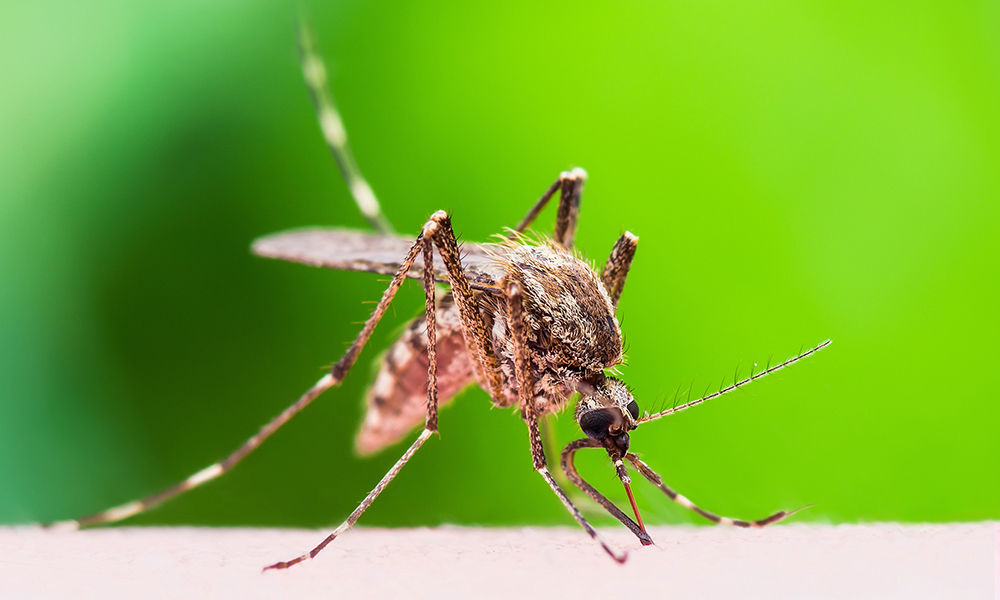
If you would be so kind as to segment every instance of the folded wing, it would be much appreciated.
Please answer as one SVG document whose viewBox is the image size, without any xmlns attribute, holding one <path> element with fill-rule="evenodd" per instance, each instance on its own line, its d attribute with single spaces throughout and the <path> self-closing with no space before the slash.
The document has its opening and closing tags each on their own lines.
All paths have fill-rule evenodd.
<svg viewBox="0 0 1000 600">
<path fill-rule="evenodd" d="M 281 232 L 257 239 L 252 243 L 252 251 L 259 256 L 296 262 L 312 266 L 343 270 L 367 272 L 390 275 L 397 271 L 402 260 L 414 242 L 413 238 L 333 228 L 309 228 Z M 486 244 L 464 243 L 462 247 L 463 268 L 472 287 L 493 292 L 504 270 L 489 257 Z M 418 279 L 423 277 L 422 256 L 418 256 L 417 261 L 409 271 L 408 277 Z M 437 260 L 435 264 L 435 279 L 448 283 L 449 277 L 441 261 Z"/>
</svg>

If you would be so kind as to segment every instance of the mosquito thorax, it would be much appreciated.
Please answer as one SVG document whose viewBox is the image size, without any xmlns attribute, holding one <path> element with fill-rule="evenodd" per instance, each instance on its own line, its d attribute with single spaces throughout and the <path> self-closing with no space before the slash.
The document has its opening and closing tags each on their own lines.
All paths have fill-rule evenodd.
<svg viewBox="0 0 1000 600">
<path fill-rule="evenodd" d="M 622 338 L 614 307 L 596 272 L 585 262 L 564 249 L 548 244 L 536 246 L 523 245 L 513 249 L 508 256 L 509 276 L 520 283 L 524 291 L 524 306 L 526 320 L 535 334 L 534 341 L 539 349 L 549 354 L 552 361 L 590 371 L 596 371 L 618 364 L 622 359 Z"/>
<path fill-rule="evenodd" d="M 576 387 L 582 396 L 575 410 L 575 417 L 583 432 L 591 439 L 601 442 L 613 459 L 621 459 L 629 449 L 629 436 L 628 432 L 636 428 L 639 415 L 639 406 L 626 385 L 618 379 L 601 376 L 597 380 L 583 381 Z"/>
<path fill-rule="evenodd" d="M 506 269 L 505 281 L 518 283 L 523 292 L 524 317 L 528 327 L 528 342 L 531 352 L 530 361 L 535 397 L 546 399 L 547 404 L 539 409 L 545 412 L 559 410 L 574 392 L 576 382 L 583 378 L 603 377 L 603 371 L 623 362 L 622 335 L 613 304 L 599 276 L 589 264 L 569 251 L 546 241 L 530 243 L 519 239 L 519 243 L 499 247 L 493 258 Z M 493 322 L 492 333 L 494 348 L 502 363 L 508 395 L 512 401 L 516 398 L 512 341 L 506 320 L 507 309 L 501 300 L 494 299 L 487 310 Z"/>
</svg>

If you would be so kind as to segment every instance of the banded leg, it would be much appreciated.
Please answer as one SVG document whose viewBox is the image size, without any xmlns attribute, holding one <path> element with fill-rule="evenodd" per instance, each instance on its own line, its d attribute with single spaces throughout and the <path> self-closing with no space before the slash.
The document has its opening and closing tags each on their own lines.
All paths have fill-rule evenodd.
<svg viewBox="0 0 1000 600">
<path fill-rule="evenodd" d="M 507 405 L 504 391 L 499 359 L 493 349 L 490 331 L 479 308 L 479 299 L 469 283 L 461 263 L 461 256 L 449 216 L 443 211 L 439 211 L 430 218 L 437 225 L 433 239 L 448 275 L 453 297 L 463 323 L 463 334 L 468 351 L 473 360 L 478 380 L 490 396 L 494 404 L 501 406 Z"/>
<path fill-rule="evenodd" d="M 529 211 L 515 229 L 515 233 L 520 233 L 526 230 L 548 203 L 558 189 L 560 192 L 560 202 L 557 211 L 556 224 L 553 239 L 565 248 L 572 247 L 575 236 L 583 187 L 587 176 L 586 172 L 580 168 L 576 168 L 570 171 L 561 173 L 559 177 L 546 191 Z"/>
<path fill-rule="evenodd" d="M 601 280 L 612 301 L 613 306 L 617 307 L 637 246 L 638 238 L 630 232 L 626 231 L 619 238 L 614 245 L 607 262 L 601 274 Z"/>
<path fill-rule="evenodd" d="M 586 438 L 569 443 L 561 453 L 561 463 L 562 469 L 570 481 L 622 523 L 635 534 L 643 545 L 652 545 L 653 541 L 643 528 L 580 476 L 573 462 L 574 456 L 577 451 L 584 448 L 604 448 L 599 442 Z"/>
<path fill-rule="evenodd" d="M 274 569 L 285 569 L 301 562 L 315 557 L 330 543 L 353 526 L 364 512 L 374 501 L 380 493 L 384 490 L 421 446 L 429 439 L 433 432 L 425 428 L 414 442 L 345 521 L 339 526 L 318 545 L 308 552 L 287 561 L 280 561 L 264 567 L 263 571 Z"/>
<path fill-rule="evenodd" d="M 597 509 L 586 503 L 585 497 L 567 476 L 558 463 L 561 451 L 557 444 L 556 425 L 556 416 L 553 412 L 540 416 L 539 423 L 546 461 L 546 467 L 557 483 L 577 506 L 583 503 L 579 508 L 585 516 L 591 513 L 598 513 Z"/>
<path fill-rule="evenodd" d="M 50 527 L 64 529 L 76 529 L 80 527 L 98 525 L 118 521 L 145 511 L 167 500 L 216 478 L 229 471 L 248 455 L 260 446 L 264 441 L 325 391 L 340 384 L 349 371 L 397 292 L 419 252 L 436 225 L 430 221 L 411 247 L 375 309 L 347 351 L 331 368 L 330 372 L 324 376 L 297 400 L 269 422 L 228 456 L 158 493 L 91 515 L 74 520 L 52 523 Z"/>
<path fill-rule="evenodd" d="M 754 521 L 746 521 L 719 516 L 704 510 L 697 506 L 684 496 L 676 492 L 664 484 L 661 477 L 633 453 L 627 453 L 626 460 L 630 463 L 649 481 L 664 492 L 670 499 L 695 512 L 716 524 L 728 525 L 746 528 L 762 528 L 780 521 L 807 507 L 803 507 L 792 511 L 779 511 L 765 518 Z"/>
<path fill-rule="evenodd" d="M 526 333 L 526 325 L 523 319 L 522 295 L 519 284 L 512 283 L 507 286 L 508 318 L 514 344 L 514 360 L 521 414 L 528 428 L 529 440 L 534 468 L 543 478 L 567 510 L 591 537 L 602 546 L 606 553 L 619 563 L 624 563 L 628 554 L 617 552 L 611 548 L 583 516 L 548 471 L 539 426 L 539 418 L 535 408 L 533 386 L 527 352 Z"/>
<path fill-rule="evenodd" d="M 560 455 L 560 449 L 557 444 L 558 437 L 556 431 L 556 425 L 557 421 L 555 412 L 539 416 L 539 424 L 546 460 L 546 466 L 561 487 L 568 489 L 567 494 L 577 503 L 583 498 L 574 488 L 574 484 L 569 480 L 557 462 Z M 581 510 L 586 514 L 589 506 L 584 506 Z"/>
<path fill-rule="evenodd" d="M 425 267 L 423 281 L 424 285 L 426 309 L 428 364 L 427 413 L 424 429 L 419 436 L 348 518 L 321 542 L 308 552 L 288 561 L 280 561 L 263 568 L 264 571 L 272 569 L 284 569 L 316 556 L 329 544 L 352 527 L 366 510 L 402 469 L 417 451 L 438 428 L 437 384 L 436 321 L 435 287 L 433 271 L 433 246 L 426 237 L 423 252 Z M 430 221 L 424 230 L 424 235 L 431 236 L 436 229 L 436 222 Z"/>
<path fill-rule="evenodd" d="M 325 141 L 343 177 L 356 204 L 366 219 L 375 229 L 384 234 L 394 234 L 393 228 L 384 214 L 372 189 L 364 177 L 353 155 L 343 123 L 327 84 L 326 69 L 315 48 L 311 33 L 305 24 L 301 21 L 298 31 L 298 42 L 301 66 Z"/>
</svg>

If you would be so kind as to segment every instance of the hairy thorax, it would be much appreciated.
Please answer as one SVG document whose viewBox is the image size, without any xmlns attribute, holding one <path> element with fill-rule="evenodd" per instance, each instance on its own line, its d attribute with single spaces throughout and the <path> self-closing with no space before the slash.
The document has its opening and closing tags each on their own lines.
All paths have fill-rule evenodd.
<svg viewBox="0 0 1000 600">
<path fill-rule="evenodd" d="M 552 244 L 507 246 L 498 250 L 495 259 L 506 267 L 508 282 L 517 282 L 521 287 L 528 332 L 530 363 L 536 405 L 542 413 L 560 410 L 580 381 L 590 379 L 623 361 L 621 332 L 611 301 L 597 274 L 591 266 L 571 253 Z M 501 360 L 507 405 L 517 404 L 518 391 L 514 371 L 513 344 L 508 327 L 506 300 L 501 296 L 485 301 L 483 308 L 493 322 L 492 337 L 495 352 Z"/>
<path fill-rule="evenodd" d="M 498 278 L 516 282 L 522 287 L 525 317 L 529 327 L 531 369 L 536 407 L 541 414 L 561 410 L 580 382 L 589 379 L 622 361 L 622 344 L 620 330 L 608 295 L 594 270 L 586 263 L 565 250 L 547 245 L 496 246 L 492 254 Z M 426 413 L 428 364 L 426 318 L 422 316 L 414 321 L 383 357 L 377 376 L 366 400 L 368 411 L 356 442 L 359 453 L 370 454 L 398 440 L 424 419 Z M 448 404 L 460 390 L 476 382 L 477 372 L 463 335 L 462 320 L 450 293 L 437 302 L 438 398 L 440 406 Z M 518 406 L 518 390 L 514 374 L 513 349 L 507 322 L 507 307 L 504 297 L 482 292 L 479 296 L 480 314 L 491 327 L 493 350 L 499 359 L 503 380 L 503 397 L 496 400 L 499 406 Z"/>
</svg>

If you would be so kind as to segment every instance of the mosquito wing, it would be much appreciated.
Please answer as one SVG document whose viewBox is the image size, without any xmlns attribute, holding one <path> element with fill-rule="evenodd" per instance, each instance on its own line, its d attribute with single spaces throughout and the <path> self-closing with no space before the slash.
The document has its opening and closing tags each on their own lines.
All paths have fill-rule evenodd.
<svg viewBox="0 0 1000 600">
<path fill-rule="evenodd" d="M 252 245 L 252 251 L 259 256 L 280 259 L 318 267 L 392 275 L 396 273 L 403 259 L 413 244 L 412 238 L 333 228 L 309 228 L 277 233 L 255 240 Z M 467 279 L 474 288 L 491 291 L 495 290 L 504 270 L 489 256 L 485 245 L 467 243 L 462 245 L 462 260 Z M 408 273 L 408 277 L 418 279 L 423 277 L 423 258 L 419 256 Z M 445 283 L 450 279 L 443 265 L 439 259 L 435 264 L 435 279 Z"/>
</svg>

